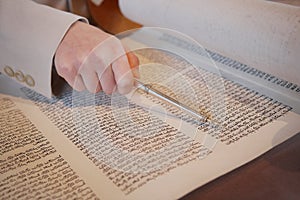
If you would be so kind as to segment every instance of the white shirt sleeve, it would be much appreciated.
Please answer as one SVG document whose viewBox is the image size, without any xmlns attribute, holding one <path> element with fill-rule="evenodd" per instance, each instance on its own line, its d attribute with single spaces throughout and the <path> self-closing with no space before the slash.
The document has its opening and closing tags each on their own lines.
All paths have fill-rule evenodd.
<svg viewBox="0 0 300 200">
<path fill-rule="evenodd" d="M 87 22 L 87 20 L 79 16 L 65 12 L 27 0 L 0 0 L 0 71 L 13 79 L 30 88 L 48 97 L 52 97 L 51 82 L 52 64 L 54 55 L 59 44 L 67 31 L 72 24 L 78 20 L 81 20 Z"/>
</svg>

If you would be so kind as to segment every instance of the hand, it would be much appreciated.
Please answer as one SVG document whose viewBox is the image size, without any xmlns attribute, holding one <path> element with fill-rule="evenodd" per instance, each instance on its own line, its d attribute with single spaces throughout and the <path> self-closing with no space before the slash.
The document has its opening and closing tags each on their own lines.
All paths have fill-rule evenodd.
<svg viewBox="0 0 300 200">
<path fill-rule="evenodd" d="M 73 24 L 68 31 L 59 46 L 56 52 L 54 61 L 56 68 L 58 74 L 62 77 L 76 90 L 81 91 L 86 89 L 93 93 L 103 90 L 105 93 L 110 94 L 116 91 L 122 94 L 130 92 L 134 84 L 134 77 L 138 77 L 138 58 L 132 53 L 127 53 L 119 40 L 113 36 L 106 33 L 97 28 L 79 21 Z"/>
</svg>

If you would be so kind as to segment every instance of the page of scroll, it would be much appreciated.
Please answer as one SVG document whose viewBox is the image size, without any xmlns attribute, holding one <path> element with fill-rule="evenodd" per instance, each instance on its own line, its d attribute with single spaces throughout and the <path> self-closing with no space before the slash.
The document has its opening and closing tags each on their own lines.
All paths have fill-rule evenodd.
<svg viewBox="0 0 300 200">
<path fill-rule="evenodd" d="M 299 132 L 300 128 L 299 122 L 300 116 L 292 111 L 291 107 L 269 97 L 231 81 L 222 78 L 221 82 L 224 88 L 208 86 L 205 80 L 220 80 L 217 75 L 200 68 L 195 71 L 186 60 L 168 52 L 146 48 L 135 52 L 139 57 L 141 64 L 141 79 L 153 87 L 199 111 L 220 124 L 217 128 L 203 125 L 183 111 L 138 89 L 134 91 L 126 97 L 116 94 L 110 96 L 100 93 L 94 95 L 87 92 L 78 93 L 67 87 L 61 96 L 49 99 L 27 88 L 19 88 L 1 74 L 0 119 L 1 128 L 0 177 L 0 196 L 7 198 L 18 197 L 87 198 L 114 199 L 171 199 L 178 198 L 200 186 L 246 163 Z M 211 105 L 217 110 L 222 110 L 222 112 L 213 112 Z M 13 97 L 13 92 L 22 98 Z M 180 71 L 180 75 L 172 72 Z M 212 100 L 211 92 L 215 94 Z M 167 81 L 172 77 L 172 82 Z"/>
<path fill-rule="evenodd" d="M 66 86 L 63 93 L 59 96 L 49 99 L 27 88 L 21 87 L 0 74 L 0 195 L 3 199 L 38 198 L 127 199 L 176 199 L 214 179 L 248 162 L 296 134 L 300 131 L 299 77 L 297 75 L 299 70 L 297 60 L 287 59 L 298 51 L 289 52 L 286 50 L 298 47 L 297 32 L 299 25 L 293 23 L 299 19 L 299 8 L 281 6 L 256 0 L 248 0 L 249 6 L 243 5 L 243 9 L 233 9 L 235 14 L 246 13 L 257 5 L 265 11 L 263 17 L 280 15 L 282 9 L 286 11 L 275 20 L 270 20 L 269 27 L 260 23 L 259 29 L 280 27 L 285 30 L 286 20 L 290 19 L 294 27 L 293 31 L 282 33 L 272 29 L 279 42 L 272 42 L 268 34 L 252 34 L 253 26 L 251 19 L 244 35 L 258 39 L 247 44 L 253 47 L 251 53 L 229 48 L 239 46 L 242 39 L 234 27 L 226 27 L 227 23 L 221 9 L 211 13 L 206 10 L 208 22 L 212 13 L 219 13 L 219 24 L 222 28 L 221 33 L 232 33 L 237 40 L 229 44 L 213 35 L 205 35 L 206 29 L 202 32 L 209 42 L 218 44 L 224 54 L 231 51 L 240 59 L 247 54 L 250 66 L 211 51 L 207 51 L 210 58 L 219 65 L 222 77 L 210 69 L 206 64 L 199 61 L 202 51 L 181 39 L 168 34 L 162 34 L 137 32 L 124 39 L 130 45 L 138 45 L 142 42 L 145 48 L 135 51 L 140 61 L 141 80 L 148 85 L 199 112 L 217 126 L 207 126 L 185 112 L 139 89 L 135 90 L 126 96 L 115 94 L 109 96 L 101 92 L 95 95 L 87 92 L 76 92 Z M 141 9 L 144 18 L 139 20 L 162 22 L 183 22 L 172 18 L 173 8 L 179 5 L 181 1 L 156 1 L 157 0 L 139 2 L 132 0 L 123 5 L 123 10 L 131 11 L 133 19 L 136 12 L 130 5 L 144 6 L 148 9 Z M 202 0 L 197 3 L 206 3 L 212 9 L 216 9 L 215 2 L 226 7 L 236 5 L 235 0 L 227 1 L 208 1 Z M 177 54 L 151 47 L 157 44 L 170 45 L 178 50 Z M 170 19 L 156 20 L 154 16 L 160 17 L 159 9 L 169 9 Z M 196 61 L 196 68 L 178 54 L 182 54 Z M 259 64 L 255 61 L 266 64 L 264 69 L 254 69 L 251 64 Z M 271 75 L 262 70 L 273 71 L 274 66 L 280 70 Z M 191 14 L 191 22 L 200 19 Z M 284 26 L 271 26 L 274 22 Z M 285 59 L 277 62 L 281 54 Z M 290 70 L 284 70 L 286 66 L 292 66 Z M 290 12 L 294 14 L 292 18 L 288 18 Z M 213 31 L 215 27 L 206 23 Z M 187 30 L 184 23 L 180 28 Z M 150 5 L 159 2 L 159 6 Z M 269 7 L 275 8 L 269 13 Z M 186 23 L 187 27 L 196 27 Z M 274 52 L 267 52 L 274 47 Z M 263 46 L 265 41 L 269 46 Z M 283 74 L 282 79 L 277 74 Z M 261 51 L 257 51 L 260 44 Z"/>
</svg>

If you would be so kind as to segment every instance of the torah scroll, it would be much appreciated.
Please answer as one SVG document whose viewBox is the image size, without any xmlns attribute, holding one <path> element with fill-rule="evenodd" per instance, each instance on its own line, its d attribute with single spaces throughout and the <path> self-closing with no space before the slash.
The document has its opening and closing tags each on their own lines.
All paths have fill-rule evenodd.
<svg viewBox="0 0 300 200">
<path fill-rule="evenodd" d="M 300 7 L 261 0 L 230 0 L 226 1 L 222 0 L 151 0 L 129 0 L 131 1 L 120 0 L 120 7 L 125 16 L 132 20 L 147 26 L 163 27 L 173 29 L 188 35 L 200 43 L 203 47 L 216 52 L 273 75 L 294 83 L 300 85 Z"/>
</svg>

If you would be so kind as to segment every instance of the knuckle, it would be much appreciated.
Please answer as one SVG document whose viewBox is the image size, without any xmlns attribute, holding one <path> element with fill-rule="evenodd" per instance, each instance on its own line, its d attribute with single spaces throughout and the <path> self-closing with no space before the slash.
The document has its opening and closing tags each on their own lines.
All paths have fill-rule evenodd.
<svg viewBox="0 0 300 200">
<path fill-rule="evenodd" d="M 118 83 L 117 85 L 119 93 L 121 94 L 125 94 L 129 92 L 130 92 L 131 88 L 132 90 L 133 84 L 133 80 L 129 79 L 121 79 Z"/>
<path fill-rule="evenodd" d="M 74 76 L 76 74 L 76 70 L 72 67 L 66 66 L 67 65 L 62 65 L 56 68 L 57 69 L 57 73 L 61 76 L 63 77 L 70 76 Z"/>
</svg>

